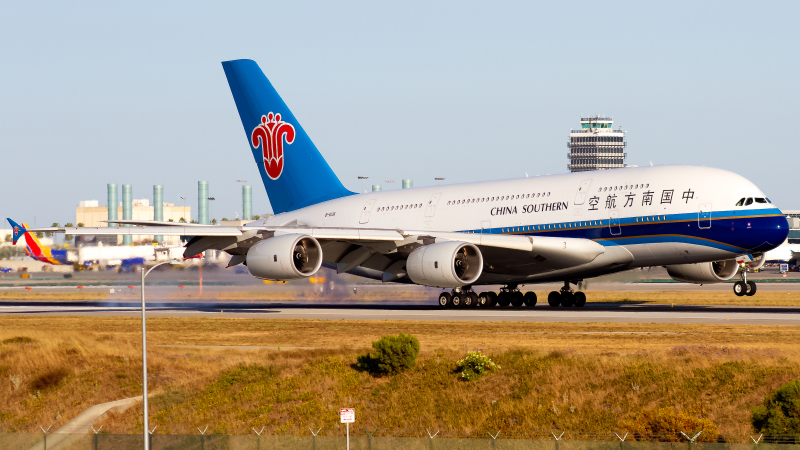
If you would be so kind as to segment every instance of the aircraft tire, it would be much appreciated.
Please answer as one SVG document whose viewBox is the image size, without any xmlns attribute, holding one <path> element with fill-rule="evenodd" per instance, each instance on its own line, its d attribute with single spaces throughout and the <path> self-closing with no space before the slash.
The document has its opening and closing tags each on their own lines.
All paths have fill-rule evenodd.
<svg viewBox="0 0 800 450">
<path fill-rule="evenodd" d="M 524 296 L 521 292 L 517 291 L 510 293 L 511 303 L 514 307 L 521 307 L 524 303 Z"/>
<path fill-rule="evenodd" d="M 577 307 L 583 307 L 586 303 L 586 297 L 585 293 L 579 291 L 574 294 L 575 303 L 573 304 Z"/>
<path fill-rule="evenodd" d="M 473 308 L 478 306 L 479 304 L 479 298 L 477 294 L 473 292 L 469 292 L 465 294 L 465 307 Z"/>
<path fill-rule="evenodd" d="M 747 291 L 747 287 L 745 283 L 742 281 L 736 281 L 733 286 L 733 290 L 736 296 L 742 296 L 746 295 Z"/>
<path fill-rule="evenodd" d="M 747 285 L 748 287 L 746 293 L 747 296 L 751 296 L 755 295 L 756 291 L 757 291 L 756 284 L 754 281 L 747 281 Z"/>
<path fill-rule="evenodd" d="M 488 292 L 484 292 L 478 295 L 478 301 L 476 306 L 481 307 L 487 307 L 492 306 L 491 299 L 491 298 Z"/>
<path fill-rule="evenodd" d="M 457 293 L 452 295 L 451 303 L 453 308 L 460 308 L 464 306 L 464 294 L 459 294 Z"/>
<path fill-rule="evenodd" d="M 557 307 L 561 305 L 561 295 L 558 291 L 553 291 L 549 293 L 548 298 L 548 304 L 552 307 Z"/>
<path fill-rule="evenodd" d="M 528 292 L 524 294 L 524 301 L 525 305 L 529 307 L 533 307 L 536 305 L 537 301 L 537 297 L 535 293 L 536 292 Z"/>
<path fill-rule="evenodd" d="M 489 291 L 491 292 L 487 292 L 490 301 L 489 306 L 494 307 L 498 304 L 498 298 L 497 293 Z"/>
<path fill-rule="evenodd" d="M 511 294 L 507 292 L 501 292 L 498 296 L 498 304 L 503 307 L 507 307 L 510 305 L 511 301 Z"/>
<path fill-rule="evenodd" d="M 575 303 L 575 296 L 572 292 L 566 291 L 561 294 L 561 305 L 564 307 L 572 307 Z"/>
<path fill-rule="evenodd" d="M 439 294 L 438 300 L 439 306 L 443 308 L 448 308 L 452 306 L 452 296 L 447 292 L 443 292 Z"/>
</svg>

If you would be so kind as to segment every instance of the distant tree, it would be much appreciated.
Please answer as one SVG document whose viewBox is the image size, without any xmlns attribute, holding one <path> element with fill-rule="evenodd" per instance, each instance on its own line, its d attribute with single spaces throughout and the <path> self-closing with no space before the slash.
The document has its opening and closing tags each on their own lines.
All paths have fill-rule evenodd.
<svg viewBox="0 0 800 450">
<path fill-rule="evenodd" d="M 214 225 L 218 224 L 217 223 L 217 219 L 212 219 L 211 222 Z"/>
<path fill-rule="evenodd" d="M 800 405 L 800 380 L 795 380 L 768 394 L 765 398 L 763 404 L 753 409 L 751 419 L 753 427 L 758 433 L 766 434 L 765 442 L 776 442 L 776 435 L 794 435 L 791 439 L 796 443 L 800 442 Z"/>
<path fill-rule="evenodd" d="M 80 222 L 77 225 L 77 227 L 84 227 L 85 225 L 84 223 Z"/>
<path fill-rule="evenodd" d="M 172 218 L 171 218 L 167 220 L 169 221 L 167 222 L 174 222 Z"/>
<path fill-rule="evenodd" d="M 191 220 L 190 223 L 198 223 L 198 221 L 196 220 Z"/>
<path fill-rule="evenodd" d="M 186 223 L 186 222 L 185 218 L 181 217 L 180 219 L 179 217 L 179 222 L 182 223 Z"/>
<path fill-rule="evenodd" d="M 5 237 L 5 242 L 11 242 L 13 241 L 13 237 L 12 234 L 7 234 Z"/>
<path fill-rule="evenodd" d="M 54 234 L 54 232 L 47 232 L 45 233 L 47 237 L 52 237 Z M 51 227 L 59 227 L 59 223 L 54 223 L 56 222 L 52 223 Z"/>
<path fill-rule="evenodd" d="M 66 234 L 64 236 L 64 241 L 68 243 L 69 242 L 71 242 L 75 236 Z M 66 228 L 75 226 L 73 224 L 68 222 L 69 223 L 65 223 L 64 226 Z"/>
<path fill-rule="evenodd" d="M 410 368 L 414 366 L 416 357 L 420 349 L 419 341 L 413 336 L 401 333 L 396 336 L 384 336 L 379 340 L 372 343 L 374 352 L 364 355 L 357 356 L 357 365 L 358 369 L 377 374 L 395 374 Z"/>
<path fill-rule="evenodd" d="M 224 218 L 223 216 L 222 221 L 228 221 L 228 220 L 225 216 Z"/>
<path fill-rule="evenodd" d="M 258 215 L 253 215 L 252 218 L 253 216 L 253 220 L 259 220 L 260 218 L 260 216 Z"/>
<path fill-rule="evenodd" d="M 40 232 L 36 232 L 34 233 L 37 238 L 42 238 L 44 237 L 44 233 Z"/>
</svg>

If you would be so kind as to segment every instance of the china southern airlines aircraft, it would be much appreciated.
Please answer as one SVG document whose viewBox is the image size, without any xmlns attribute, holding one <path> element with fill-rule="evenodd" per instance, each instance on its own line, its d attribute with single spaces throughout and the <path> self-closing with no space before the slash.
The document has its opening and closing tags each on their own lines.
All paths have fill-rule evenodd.
<svg viewBox="0 0 800 450">
<path fill-rule="evenodd" d="M 184 254 L 191 257 L 207 249 L 220 249 L 232 255 L 229 265 L 246 264 L 255 277 L 274 280 L 292 280 L 311 276 L 322 266 L 374 279 L 452 289 L 438 296 L 441 307 L 536 305 L 536 293 L 521 293 L 519 286 L 548 282 L 564 282 L 562 290 L 548 294 L 549 306 L 584 306 L 587 296 L 571 287 L 584 279 L 644 266 L 664 266 L 675 280 L 702 284 L 722 282 L 741 274 L 733 289 L 737 295 L 754 295 L 756 283 L 746 280 L 747 269 L 763 265 L 763 253 L 780 245 L 788 237 L 788 221 L 755 185 L 739 175 L 718 169 L 688 166 L 645 167 L 356 194 L 345 189 L 280 96 L 253 60 L 222 62 L 249 145 L 276 215 L 238 227 L 114 220 L 130 227 L 55 229 L 73 234 L 192 235 Z M 499 292 L 474 292 L 479 285 L 503 285 Z"/>
</svg>

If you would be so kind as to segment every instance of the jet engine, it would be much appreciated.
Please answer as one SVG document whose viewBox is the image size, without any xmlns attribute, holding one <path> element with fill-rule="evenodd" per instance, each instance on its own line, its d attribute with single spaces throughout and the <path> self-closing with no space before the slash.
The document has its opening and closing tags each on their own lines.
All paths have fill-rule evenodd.
<svg viewBox="0 0 800 450">
<path fill-rule="evenodd" d="M 257 278 L 282 281 L 298 279 L 308 277 L 316 273 L 322 263 L 323 252 L 317 240 L 310 236 L 297 234 L 288 234 L 267 239 L 257 243 L 248 250 L 246 257 L 246 264 L 251 274 Z"/>
<path fill-rule="evenodd" d="M 665 266 L 670 276 L 677 281 L 700 284 L 706 284 L 724 282 L 734 277 L 738 273 L 739 265 L 735 259 L 719 261 L 690 264 L 671 265 Z"/>
<path fill-rule="evenodd" d="M 409 277 L 414 283 L 429 286 L 447 288 L 461 287 L 474 283 L 482 273 L 483 261 L 480 250 L 474 245 L 469 243 L 456 241 L 448 241 L 419 247 L 411 253 L 407 259 L 406 268 Z"/>
</svg>

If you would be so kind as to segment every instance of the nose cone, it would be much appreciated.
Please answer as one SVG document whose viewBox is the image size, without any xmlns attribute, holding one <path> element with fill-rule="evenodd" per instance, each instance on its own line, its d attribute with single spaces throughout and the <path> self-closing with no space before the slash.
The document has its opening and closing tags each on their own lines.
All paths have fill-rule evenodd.
<svg viewBox="0 0 800 450">
<path fill-rule="evenodd" d="M 776 248 L 787 240 L 789 232 L 789 226 L 788 221 L 785 216 L 781 214 L 780 216 L 765 217 L 758 220 L 758 225 L 754 226 L 754 234 L 758 238 L 752 242 L 751 252 L 765 252 Z"/>
</svg>

